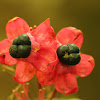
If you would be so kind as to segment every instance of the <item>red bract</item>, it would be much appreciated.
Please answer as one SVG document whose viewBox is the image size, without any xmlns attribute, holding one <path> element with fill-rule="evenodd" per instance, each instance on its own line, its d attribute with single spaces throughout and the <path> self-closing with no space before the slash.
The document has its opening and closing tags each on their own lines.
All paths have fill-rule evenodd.
<svg viewBox="0 0 100 100">
<path fill-rule="evenodd" d="M 43 45 L 55 48 L 57 47 L 57 43 L 55 41 L 55 34 L 53 29 L 50 25 L 50 20 L 48 17 L 46 20 L 33 30 L 31 34 L 35 37 L 36 41 L 37 41 L 41 44 L 39 45 Z"/>
<path fill-rule="evenodd" d="M 22 19 L 18 17 L 15 17 L 9 21 L 6 26 L 6 32 L 8 39 L 6 39 L 0 42 L 0 62 L 1 64 L 12 65 L 17 64 L 16 71 L 16 73 L 14 77 L 13 78 L 16 82 L 21 83 L 27 82 L 28 81 L 34 76 L 35 72 L 35 68 L 36 68 L 42 71 L 46 71 L 49 72 L 51 68 L 52 70 L 52 65 L 53 65 L 57 62 L 55 62 L 57 58 L 55 52 L 52 48 L 48 47 L 45 47 L 45 45 L 41 43 L 44 43 L 40 41 L 38 41 L 36 40 L 33 32 L 31 36 L 31 34 L 32 30 L 31 32 L 30 29 L 27 23 Z M 9 53 L 9 49 L 12 44 L 13 40 L 20 35 L 22 34 L 27 34 L 29 37 L 31 41 L 31 50 L 30 55 L 26 58 L 16 59 L 12 57 Z M 44 27 L 40 27 L 39 29 L 46 27 L 49 28 L 47 27 L 52 28 L 48 24 L 49 19 L 48 19 L 43 23 L 41 24 L 44 24 Z M 46 32 L 47 34 L 50 29 L 49 30 L 45 30 L 48 31 Z M 37 27 L 35 30 L 36 30 L 39 28 Z M 46 38 L 48 37 L 49 39 L 49 34 Z M 41 37 L 40 40 L 42 39 L 43 42 L 43 40 Z M 50 36 L 52 33 L 51 31 Z M 49 55 L 52 54 L 51 56 Z M 37 36 L 36 37 L 37 39 Z M 44 39 L 45 41 L 45 38 Z M 48 57 L 49 56 L 51 57 Z"/>
<path fill-rule="evenodd" d="M 53 48 L 55 48 L 56 50 L 57 46 L 57 42 L 55 42 L 55 34 L 52 27 L 50 26 L 50 22 L 49 18 L 47 19 L 42 23 L 34 29 L 32 30 L 31 35 L 35 37 L 36 41 L 40 43 L 40 50 L 38 50 L 36 54 L 32 55 L 35 57 L 31 57 L 34 59 L 32 59 L 28 57 L 27 60 L 28 62 L 32 63 L 35 67 L 37 69 L 44 72 L 48 72 L 52 71 L 52 66 L 56 65 L 57 61 L 57 57 L 56 52 Z"/>
<path fill-rule="evenodd" d="M 17 64 L 15 78 L 14 76 L 14 80 L 20 83 L 22 83 L 26 82 L 31 79 L 34 75 L 35 74 L 35 70 L 32 64 L 29 64 L 28 63 L 28 62 L 21 61 L 21 59 L 16 59 L 12 57 L 9 53 L 9 49 L 12 44 L 13 39 L 22 34 L 26 34 L 30 37 L 32 38 L 29 40 L 33 40 L 34 41 L 34 45 L 32 41 L 32 45 L 39 46 L 39 44 L 35 41 L 34 36 L 33 38 L 29 32 L 30 32 L 30 29 L 27 23 L 22 19 L 18 17 L 15 17 L 9 21 L 6 26 L 6 32 L 8 39 L 6 39 L 0 42 L 0 62 L 1 64 L 12 65 Z M 34 48 L 31 49 L 34 50 Z M 28 65 L 28 66 L 27 68 L 27 63 Z M 31 69 L 31 73 L 30 71 Z M 18 70 L 19 69 L 21 70 Z"/>
<path fill-rule="evenodd" d="M 44 72 L 37 71 L 37 76 L 40 83 L 40 84 L 48 86 L 49 85 L 54 84 L 56 88 L 56 90 L 62 93 L 67 95 L 75 93 L 78 91 L 78 87 L 77 83 L 76 76 L 77 75 L 81 77 L 84 77 L 90 74 L 92 71 L 94 67 L 94 60 L 92 56 L 83 54 L 79 54 L 81 55 L 81 61 L 76 65 L 64 65 L 61 61 L 60 63 L 59 59 L 57 63 L 55 67 L 54 65 L 54 70 L 51 71 L 53 72 L 46 73 L 42 73 Z M 83 35 L 81 31 L 82 30 L 79 30 L 73 27 L 66 27 L 68 28 L 63 28 L 63 29 L 59 31 L 56 37 L 56 41 L 58 42 L 58 47 L 62 45 L 73 44 L 77 45 L 80 49 L 81 48 L 83 40 Z M 53 76 L 55 77 L 52 77 Z"/>
</svg>

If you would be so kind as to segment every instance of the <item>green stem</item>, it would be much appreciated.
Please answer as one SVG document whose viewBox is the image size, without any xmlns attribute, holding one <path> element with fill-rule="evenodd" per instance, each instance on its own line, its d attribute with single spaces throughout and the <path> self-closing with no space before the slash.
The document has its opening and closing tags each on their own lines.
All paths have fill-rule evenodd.
<svg viewBox="0 0 100 100">
<path fill-rule="evenodd" d="M 50 100 L 52 100 L 55 96 L 57 92 L 57 90 L 55 88 L 50 98 Z"/>
<path fill-rule="evenodd" d="M 13 72 L 15 72 L 15 69 L 11 68 L 10 66 L 2 65 L 1 67 L 5 69 L 6 70 Z"/>
</svg>

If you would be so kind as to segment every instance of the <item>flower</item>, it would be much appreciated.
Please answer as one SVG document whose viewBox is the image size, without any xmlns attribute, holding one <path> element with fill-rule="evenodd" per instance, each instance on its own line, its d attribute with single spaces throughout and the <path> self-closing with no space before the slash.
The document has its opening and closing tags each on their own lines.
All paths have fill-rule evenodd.
<svg viewBox="0 0 100 100">
<path fill-rule="evenodd" d="M 42 71 L 46 71 L 48 72 L 52 65 L 54 65 L 56 63 L 55 60 L 57 58 L 54 50 L 50 47 L 46 47 L 45 44 L 42 45 L 41 41 L 38 41 L 34 38 L 36 37 L 31 35 L 34 35 L 33 31 L 35 32 L 38 28 L 38 26 L 35 30 L 35 27 L 33 30 L 29 28 L 28 24 L 21 18 L 17 17 L 12 18 L 14 19 L 9 20 L 6 26 L 6 34 L 8 38 L 9 39 L 4 39 L 4 40 L 0 42 L 0 62 L 1 64 L 10 65 L 8 66 L 12 65 L 17 64 L 16 69 L 16 73 L 14 77 L 13 78 L 16 82 L 20 83 L 24 83 L 28 81 L 34 76 L 35 72 L 35 68 L 36 68 Z M 49 19 L 48 19 L 40 25 L 39 31 L 42 27 L 43 29 L 43 23 L 45 28 L 46 26 L 49 30 L 44 30 L 43 32 L 45 33 L 44 31 L 49 34 L 49 32 L 47 31 L 50 31 L 51 28 L 48 22 L 49 22 Z M 45 39 L 40 38 L 40 40 L 44 41 Z M 47 57 L 50 56 L 49 58 Z M 37 34 L 39 34 L 38 32 Z M 27 53 L 28 51 L 28 55 Z M 53 55 L 50 55 L 51 54 Z"/>
<path fill-rule="evenodd" d="M 58 58 L 57 63 L 54 67 L 52 71 L 48 73 L 40 72 L 42 71 L 37 71 L 37 77 L 40 84 L 48 86 L 52 84 L 54 84 L 57 91 L 67 95 L 75 93 L 78 91 L 78 88 L 76 76 L 77 74 L 80 77 L 85 77 L 89 75 L 92 71 L 94 67 L 94 61 L 93 57 L 89 55 L 83 54 L 80 53 L 79 50 L 81 48 L 83 41 L 83 36 L 82 31 L 77 29 L 74 27 L 66 27 L 59 31 L 56 37 L 56 40 L 58 44 L 58 49 L 55 49 L 55 51 L 57 51 Z M 78 62 L 77 60 L 78 58 Z M 76 62 L 78 63 L 75 63 Z"/>
<path fill-rule="evenodd" d="M 30 29 L 27 23 L 22 19 L 18 17 L 14 17 L 13 19 L 9 20 L 9 21 L 6 26 L 6 34 L 8 38 L 9 39 L 4 39 L 4 40 L 0 42 L 0 62 L 1 64 L 10 65 L 8 66 L 12 65 L 17 64 L 16 71 L 16 73 L 14 77 L 12 78 L 19 83 L 23 83 L 29 80 L 33 77 L 35 73 L 35 69 L 31 63 L 25 62 L 20 59 L 13 58 L 10 54 L 9 51 L 9 49 L 13 43 L 12 43 L 14 39 L 22 34 L 27 34 L 28 37 L 29 35 L 31 42 L 32 40 L 32 44 L 30 45 L 33 45 L 31 49 L 32 49 L 33 51 L 35 46 L 39 46 L 39 43 L 36 42 L 34 38 L 35 37 L 32 37 L 30 33 Z"/>
<path fill-rule="evenodd" d="M 37 69 L 43 72 L 48 72 L 52 71 L 52 68 L 55 64 L 56 66 L 57 61 L 57 57 L 56 52 L 54 49 L 55 48 L 56 50 L 57 46 L 57 42 L 55 42 L 55 34 L 53 29 L 50 25 L 50 20 L 48 17 L 47 19 L 34 29 L 31 31 L 31 35 L 35 37 L 35 39 L 39 44 L 40 42 L 40 50 L 37 51 L 36 55 L 32 55 L 35 57 L 31 57 L 34 59 L 32 59 L 28 57 L 26 60 L 34 65 L 36 69 Z"/>
</svg>

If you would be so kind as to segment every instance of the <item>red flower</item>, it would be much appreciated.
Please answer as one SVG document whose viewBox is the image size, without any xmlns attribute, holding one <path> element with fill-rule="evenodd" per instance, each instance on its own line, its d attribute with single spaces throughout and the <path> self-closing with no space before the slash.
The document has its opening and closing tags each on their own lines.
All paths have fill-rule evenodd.
<svg viewBox="0 0 100 100">
<path fill-rule="evenodd" d="M 35 68 L 39 70 L 44 72 L 48 72 L 52 71 L 52 66 L 56 65 L 57 61 L 57 57 L 56 52 L 53 48 L 55 48 L 56 50 L 57 46 L 57 42 L 55 42 L 55 34 L 52 27 L 50 26 L 50 22 L 49 18 L 47 19 L 42 23 L 34 29 L 32 30 L 31 35 L 34 36 L 37 42 L 40 43 L 40 50 L 37 51 L 36 55 L 32 55 L 35 57 L 32 57 L 33 59 L 30 58 L 30 60 L 28 56 L 27 61 L 33 64 Z"/>
<path fill-rule="evenodd" d="M 14 39 L 15 38 L 22 34 L 26 34 L 30 37 L 32 38 L 30 40 L 34 41 L 32 43 L 32 45 L 34 45 L 34 47 L 32 47 L 32 49 L 33 51 L 35 46 L 40 46 L 39 45 L 35 40 L 34 37 L 32 37 L 30 33 L 27 32 L 30 32 L 30 29 L 27 23 L 22 19 L 18 17 L 15 17 L 9 21 L 6 26 L 6 32 L 8 39 L 6 39 L 0 42 L 0 62 L 1 64 L 12 65 L 17 64 L 15 77 L 13 77 L 14 80 L 20 83 L 23 83 L 29 80 L 33 77 L 35 73 L 35 69 L 32 64 L 31 64 L 27 62 L 21 61 L 21 59 L 16 59 L 11 56 L 9 52 L 9 49 L 12 44 L 12 43 Z"/>
<path fill-rule="evenodd" d="M 49 85 L 54 84 L 56 88 L 56 90 L 64 94 L 68 95 L 74 93 L 76 93 L 78 91 L 78 87 L 77 83 L 76 76 L 77 75 L 81 77 L 84 77 L 89 75 L 92 71 L 94 67 L 94 60 L 92 56 L 83 54 L 80 54 L 81 58 L 80 62 L 78 64 L 74 65 L 69 65 L 63 64 L 59 59 L 58 62 L 52 71 L 48 73 L 44 73 L 40 71 L 37 71 L 37 76 L 40 83 L 40 84 L 48 86 Z M 62 45 L 73 44 L 77 45 L 80 49 L 83 41 L 83 35 L 81 31 L 82 30 L 79 30 L 73 27 L 66 27 L 68 28 L 63 28 L 63 29 L 59 31 L 56 37 L 56 41 L 58 42 L 58 47 Z"/>
<path fill-rule="evenodd" d="M 43 32 L 46 33 L 44 31 L 46 31 L 47 34 L 49 34 L 50 29 L 52 30 L 50 26 L 49 23 L 49 19 L 48 19 L 41 25 L 35 29 L 34 29 L 34 33 L 33 32 L 32 35 L 31 35 L 31 30 L 30 29 L 27 23 L 22 19 L 18 17 L 15 17 L 9 21 L 6 26 L 6 32 L 8 39 L 6 39 L 0 42 L 0 62 L 1 64 L 12 65 L 17 64 L 16 69 L 16 73 L 14 77 L 13 78 L 16 82 L 21 83 L 27 82 L 28 81 L 34 76 L 35 72 L 35 68 L 36 68 L 42 71 L 49 71 L 52 65 L 56 64 L 55 59 L 57 59 L 55 52 L 52 48 L 48 47 L 45 47 L 45 44 L 41 44 L 44 42 L 41 43 L 41 41 L 37 41 L 34 37 L 35 36 L 32 36 L 33 34 L 34 35 L 35 32 L 36 34 L 35 30 L 41 30 L 42 28 Z M 30 55 L 26 58 L 17 58 L 17 59 L 12 57 L 9 52 L 9 49 L 11 45 L 12 45 L 14 41 L 13 40 L 17 37 L 21 35 L 22 34 L 27 34 L 31 42 L 31 50 Z M 44 35 L 44 40 L 41 38 L 39 39 L 43 41 L 45 40 L 45 36 Z M 45 26 L 45 29 L 47 28 L 48 30 L 44 30 L 43 29 Z M 53 37 L 52 35 L 51 39 Z M 47 42 L 46 44 L 48 45 Z M 44 27 L 42 26 L 44 25 Z M 39 31 L 41 32 L 42 32 L 42 31 Z M 39 34 L 38 32 L 37 34 Z M 50 55 L 51 54 L 53 55 Z"/>
</svg>

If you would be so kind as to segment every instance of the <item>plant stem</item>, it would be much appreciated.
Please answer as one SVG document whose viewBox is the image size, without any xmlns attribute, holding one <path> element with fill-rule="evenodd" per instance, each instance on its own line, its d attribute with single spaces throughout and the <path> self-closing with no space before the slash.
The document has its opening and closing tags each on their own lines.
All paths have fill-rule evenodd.
<svg viewBox="0 0 100 100">
<path fill-rule="evenodd" d="M 38 89 L 42 89 L 42 87 L 40 83 L 38 81 Z"/>
<path fill-rule="evenodd" d="M 24 84 L 26 83 L 22 84 L 24 92 L 26 99 L 26 100 L 30 100 L 28 94 L 28 90 L 27 89 L 29 88 L 26 88 L 26 84 Z"/>
<path fill-rule="evenodd" d="M 4 68 L 4 69 L 12 72 L 15 73 L 15 69 L 14 69 L 9 66 L 3 65 L 0 67 Z"/>
<path fill-rule="evenodd" d="M 39 100 L 44 100 L 44 96 L 45 88 L 42 88 L 42 86 L 38 81 L 38 92 Z"/>
<path fill-rule="evenodd" d="M 39 100 L 44 100 L 44 96 L 45 88 L 41 89 L 39 89 Z"/>
<path fill-rule="evenodd" d="M 52 100 L 55 96 L 57 92 L 57 90 L 55 88 L 50 98 L 50 100 Z"/>
<path fill-rule="evenodd" d="M 20 95 L 19 93 L 14 90 L 13 91 L 13 92 L 15 95 L 19 100 L 23 100 L 23 99 Z"/>
</svg>

